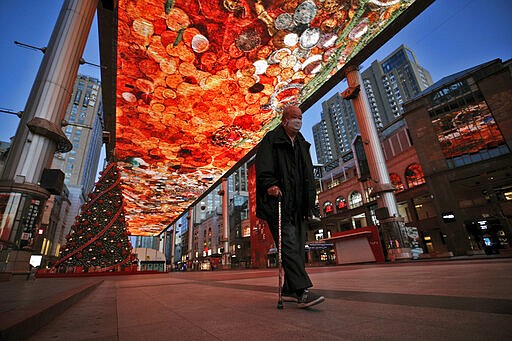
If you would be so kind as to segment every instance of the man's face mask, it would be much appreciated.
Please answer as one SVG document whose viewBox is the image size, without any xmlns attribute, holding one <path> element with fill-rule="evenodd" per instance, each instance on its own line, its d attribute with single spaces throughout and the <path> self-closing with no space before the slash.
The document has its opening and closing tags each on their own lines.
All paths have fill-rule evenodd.
<svg viewBox="0 0 512 341">
<path fill-rule="evenodd" d="M 286 125 L 289 129 L 295 132 L 299 132 L 302 126 L 302 120 L 298 118 L 292 118 L 288 120 L 287 119 Z"/>
</svg>

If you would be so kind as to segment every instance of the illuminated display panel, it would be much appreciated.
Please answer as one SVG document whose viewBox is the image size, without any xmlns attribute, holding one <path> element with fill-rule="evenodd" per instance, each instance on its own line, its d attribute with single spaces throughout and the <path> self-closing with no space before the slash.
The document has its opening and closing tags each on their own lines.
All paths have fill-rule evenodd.
<svg viewBox="0 0 512 341">
<path fill-rule="evenodd" d="M 266 132 L 277 124 L 282 106 L 302 103 L 339 70 L 391 22 L 407 9 L 414 1 L 386 0 L 336 1 L 332 0 L 280 1 L 216 0 L 175 1 L 171 0 L 119 0 L 118 5 L 117 77 L 116 90 L 116 154 L 123 180 L 127 225 L 133 235 L 156 235 L 176 219 L 188 206 L 256 145 Z"/>
</svg>

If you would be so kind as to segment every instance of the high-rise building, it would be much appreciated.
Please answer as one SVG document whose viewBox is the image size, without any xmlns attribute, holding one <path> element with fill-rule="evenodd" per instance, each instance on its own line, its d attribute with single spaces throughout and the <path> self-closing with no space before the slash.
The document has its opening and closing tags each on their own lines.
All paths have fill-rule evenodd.
<svg viewBox="0 0 512 341">
<path fill-rule="evenodd" d="M 408 47 L 402 45 L 382 61 L 374 61 L 369 68 L 361 73 L 364 89 L 367 95 L 370 106 L 374 119 L 377 128 L 381 128 L 399 116 L 403 114 L 402 102 L 403 103 L 414 98 L 431 85 L 433 84 L 431 76 L 428 71 L 418 64 L 415 53 Z"/>
<path fill-rule="evenodd" d="M 0 141 L 0 175 L 3 171 L 3 169 L 5 165 L 5 163 L 7 159 L 7 155 L 11 145 L 11 142 Z"/>
<path fill-rule="evenodd" d="M 96 79 L 88 76 L 78 75 L 74 87 L 70 102 L 66 112 L 64 132 L 73 145 L 73 149 L 67 153 L 56 153 L 52 164 L 53 168 L 60 168 L 65 174 L 65 183 L 68 187 L 73 186 L 79 186 L 83 187 L 83 191 L 87 193 L 91 191 L 93 187 L 102 144 L 102 135 L 103 115 L 101 101 L 101 87 L 100 82 Z"/>
<path fill-rule="evenodd" d="M 382 128 L 398 117 L 403 113 L 402 103 L 416 97 L 424 90 L 433 84 L 430 73 L 418 64 L 414 51 L 402 45 L 382 61 L 375 60 L 370 67 L 361 73 L 364 89 L 367 95 L 369 103 L 377 129 Z M 313 134 L 318 163 L 326 165 L 332 163 L 332 167 L 337 167 L 341 156 L 351 150 L 351 144 L 359 132 L 352 101 L 343 100 L 341 94 L 337 93 L 322 104 L 321 122 L 313 126 Z"/>
<path fill-rule="evenodd" d="M 312 128 L 313 132 L 313 136 L 317 158 L 317 162 L 320 164 L 325 164 L 333 159 L 333 154 L 329 137 L 329 135 L 327 132 L 327 127 L 326 122 L 323 120 L 316 124 Z"/>
<path fill-rule="evenodd" d="M 68 233 L 71 226 L 82 205 L 86 200 L 88 195 L 93 189 L 102 146 L 103 116 L 101 96 L 101 86 L 100 81 L 90 76 L 78 75 L 76 79 L 71 97 L 66 113 L 64 125 L 64 132 L 73 145 L 73 149 L 67 153 L 55 153 L 51 168 L 63 170 L 65 177 L 64 182 L 69 191 L 69 200 L 71 205 L 64 225 L 67 230 L 64 234 Z"/>
<path fill-rule="evenodd" d="M 415 257 L 425 258 L 476 255 L 510 255 L 512 251 L 512 173 L 512 122 L 510 97 L 512 93 L 512 60 L 502 61 L 498 59 L 468 69 L 443 78 L 405 104 L 405 113 L 380 132 L 380 140 L 396 199 L 398 212 L 403 221 L 402 231 L 406 233 Z M 339 169 L 325 172 L 321 179 L 322 191 L 318 194 L 322 232 L 334 233 L 375 224 L 379 220 L 377 212 L 377 197 L 371 187 L 365 187 L 356 166 L 360 161 L 356 152 L 353 159 L 341 164 Z M 310 241 L 318 231 L 308 231 Z"/>
<path fill-rule="evenodd" d="M 357 135 L 359 131 L 354 109 L 351 101 L 345 101 L 340 93 L 336 93 L 330 98 L 322 103 L 321 123 L 316 124 L 313 128 L 313 134 L 318 163 L 325 164 L 338 159 L 344 153 L 351 150 L 351 144 L 353 140 Z"/>
</svg>

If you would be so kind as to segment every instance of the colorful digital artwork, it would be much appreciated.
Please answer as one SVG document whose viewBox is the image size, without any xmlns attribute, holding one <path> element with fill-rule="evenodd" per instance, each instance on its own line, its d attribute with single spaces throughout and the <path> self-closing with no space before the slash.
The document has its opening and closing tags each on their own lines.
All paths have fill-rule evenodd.
<svg viewBox="0 0 512 341">
<path fill-rule="evenodd" d="M 238 161 L 251 151 L 267 131 L 278 124 L 281 110 L 286 105 L 303 103 L 309 97 L 415 1 L 399 0 L 287 0 L 119 0 L 118 6 L 117 72 L 116 91 L 116 157 L 122 176 L 127 226 L 133 235 L 157 235 L 178 217 L 203 193 Z"/>
</svg>

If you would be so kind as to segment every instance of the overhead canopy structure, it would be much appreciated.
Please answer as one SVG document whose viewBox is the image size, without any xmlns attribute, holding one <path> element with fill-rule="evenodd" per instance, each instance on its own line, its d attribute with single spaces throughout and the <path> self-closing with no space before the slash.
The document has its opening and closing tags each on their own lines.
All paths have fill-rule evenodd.
<svg viewBox="0 0 512 341">
<path fill-rule="evenodd" d="M 358 65 L 388 39 L 432 2 L 417 0 L 208 0 L 121 0 L 100 2 L 99 11 L 100 40 L 102 65 L 108 65 L 102 74 L 107 128 L 112 132 L 109 148 L 122 173 L 127 225 L 133 235 L 157 235 L 181 215 L 191 204 L 224 175 L 240 160 L 248 156 L 266 132 L 278 124 L 281 110 L 286 105 L 299 104 L 305 109 L 343 78 L 341 69 L 349 64 Z"/>
</svg>

